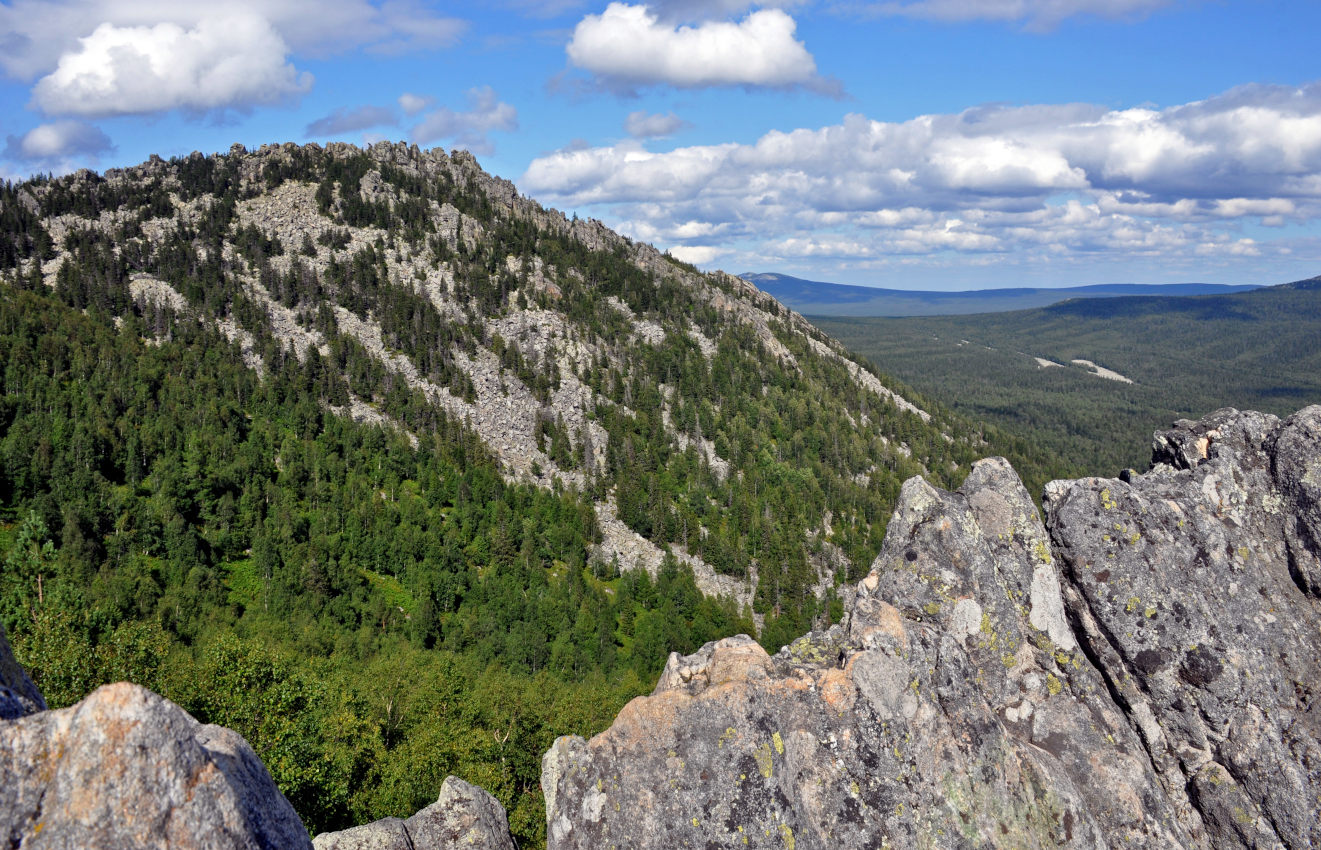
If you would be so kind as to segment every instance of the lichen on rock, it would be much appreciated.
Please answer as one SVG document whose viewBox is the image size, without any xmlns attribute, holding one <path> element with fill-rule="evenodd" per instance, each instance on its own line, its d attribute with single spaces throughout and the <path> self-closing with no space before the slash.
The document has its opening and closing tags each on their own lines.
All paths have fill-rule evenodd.
<svg viewBox="0 0 1321 850">
<path fill-rule="evenodd" d="M 848 594 L 844 622 L 802 637 L 771 657 L 745 636 L 712 643 L 690 656 L 672 655 L 653 694 L 631 701 L 608 730 L 589 740 L 562 737 L 543 761 L 550 848 L 623 847 L 1106 847 L 1310 847 L 1321 843 L 1318 726 L 1313 704 L 1321 621 L 1316 610 L 1321 532 L 1321 406 L 1286 419 L 1227 410 L 1157 435 L 1153 471 L 1141 476 L 1053 483 L 1047 488 L 1045 525 L 1014 471 L 1000 458 L 978 462 L 960 490 L 947 494 L 916 478 L 906 483 L 871 573 Z"/>
</svg>

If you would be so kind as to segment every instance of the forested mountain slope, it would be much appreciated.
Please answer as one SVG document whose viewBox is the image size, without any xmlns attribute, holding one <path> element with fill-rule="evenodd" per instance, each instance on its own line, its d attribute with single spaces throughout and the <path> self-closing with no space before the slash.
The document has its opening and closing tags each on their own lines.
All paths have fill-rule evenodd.
<svg viewBox="0 0 1321 850">
<path fill-rule="evenodd" d="M 565 219 L 482 172 L 472 157 L 380 143 L 370 149 L 284 145 L 148 163 L 126 170 L 0 185 L 0 347 L 6 365 L 0 407 L 1 617 L 51 706 L 69 704 L 100 682 L 129 677 L 246 736 L 314 830 L 417 810 L 452 772 L 492 790 L 509 810 L 515 834 L 534 840 L 543 828 L 536 759 L 558 733 L 596 731 L 658 672 L 669 650 L 690 651 L 713 638 L 754 629 L 771 649 L 832 616 L 834 585 L 867 572 L 904 479 L 916 474 L 955 487 L 975 458 L 995 451 L 994 435 L 905 400 L 799 317 L 733 276 L 705 275 L 591 222 Z"/>
</svg>

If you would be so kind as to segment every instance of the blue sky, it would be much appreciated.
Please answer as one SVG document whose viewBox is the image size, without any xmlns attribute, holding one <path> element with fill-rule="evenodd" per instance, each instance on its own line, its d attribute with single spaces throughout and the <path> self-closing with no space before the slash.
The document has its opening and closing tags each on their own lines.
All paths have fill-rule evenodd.
<svg viewBox="0 0 1321 850">
<path fill-rule="evenodd" d="M 1321 24 L 1321 3 L 1218 0 L 808 0 L 775 2 L 664 0 L 650 3 L 509 0 L 480 4 L 390 0 L 216 0 L 204 4 L 145 0 L 0 0 L 0 177 L 114 167 L 240 143 L 410 140 L 424 147 L 469 148 L 484 166 L 547 205 L 595 218 L 705 268 L 785 273 L 838 282 L 930 289 L 1192 281 L 1277 283 L 1321 273 L 1321 65 L 1314 46 Z"/>
</svg>

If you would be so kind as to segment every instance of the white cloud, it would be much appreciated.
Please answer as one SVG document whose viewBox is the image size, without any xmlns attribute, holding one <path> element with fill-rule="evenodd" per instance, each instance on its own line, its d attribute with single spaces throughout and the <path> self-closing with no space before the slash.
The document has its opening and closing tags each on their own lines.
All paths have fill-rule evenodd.
<svg viewBox="0 0 1321 850">
<path fill-rule="evenodd" d="M 982 256 L 988 262 L 1024 262 L 1053 257 L 1096 257 L 1122 252 L 1132 256 L 1243 256 L 1286 249 L 1267 242 L 1243 242 L 1243 223 L 1321 222 L 1321 83 L 1297 88 L 1258 86 L 1239 88 L 1206 100 L 1173 107 L 1112 110 L 1087 104 L 981 107 L 956 114 L 929 115 L 894 124 L 852 115 L 834 126 L 768 133 L 750 144 L 685 146 L 659 154 L 632 140 L 607 147 L 575 147 L 535 159 L 519 181 L 520 189 L 549 203 L 589 209 L 641 239 L 693 247 L 725 245 L 728 257 L 832 258 L 839 262 L 884 262 L 896 257 Z"/>
<path fill-rule="evenodd" d="M 201 110 L 275 102 L 304 93 L 311 87 L 311 76 L 297 71 L 286 60 L 287 46 L 267 21 L 254 15 L 236 15 L 225 18 L 205 18 L 189 30 L 172 23 L 126 27 L 103 23 L 81 41 L 79 50 L 63 55 L 54 71 L 40 80 L 33 89 L 33 102 L 48 114 L 98 116 L 146 113 L 177 108 Z"/>
<path fill-rule="evenodd" d="M 726 253 L 726 251 L 716 246 L 692 245 L 681 245 L 670 247 L 669 252 L 672 256 L 681 261 L 696 265 L 705 265 L 711 263 L 718 257 Z"/>
<path fill-rule="evenodd" d="M 1050 28 L 1070 17 L 1086 15 L 1115 19 L 1141 16 L 1173 4 L 1176 0 L 898 0 L 894 2 L 869 3 L 864 6 L 870 13 L 951 22 L 974 20 L 1022 21 L 1035 28 Z"/>
<path fill-rule="evenodd" d="M 77 156 L 94 156 L 112 150 L 114 146 L 108 136 L 97 127 L 79 121 L 60 121 L 37 126 L 21 137 L 9 136 L 4 153 L 5 158 L 41 162 L 50 162 Z"/>
<path fill-rule="evenodd" d="M 422 145 L 443 139 L 451 139 L 460 146 L 480 154 L 490 153 L 493 149 L 488 134 L 497 131 L 512 131 L 518 128 L 517 112 L 514 107 L 499 100 L 494 90 L 489 87 L 480 87 L 468 91 L 469 110 L 455 111 L 443 106 L 427 114 L 410 132 L 412 140 Z"/>
<path fill-rule="evenodd" d="M 433 13 L 420 3 L 399 1 L 374 4 L 368 0 L 215 0 L 206 3 L 180 2 L 176 0 L 14 0 L 0 5 L 0 67 L 10 76 L 27 81 L 52 71 L 63 56 L 79 51 L 79 39 L 90 35 L 99 25 L 108 24 L 117 28 L 151 27 L 170 23 L 185 30 L 195 29 L 206 19 L 225 20 L 256 16 L 271 25 L 292 52 L 322 57 L 359 46 L 379 52 L 400 52 L 441 48 L 454 43 L 466 29 L 465 21 Z"/>
<path fill-rule="evenodd" d="M 607 84 L 623 87 L 654 84 L 666 84 L 686 88 L 715 86 L 830 87 L 817 76 L 814 58 L 795 36 L 796 23 L 787 13 L 777 9 L 762 9 L 748 14 L 741 22 L 712 21 L 693 26 L 677 26 L 661 20 L 648 6 L 613 2 L 599 15 L 587 15 L 576 27 L 566 50 L 570 63 L 593 74 Z"/>
<path fill-rule="evenodd" d="M 433 105 L 435 101 L 434 97 L 422 96 L 406 92 L 396 99 L 400 107 L 407 116 L 414 116 Z"/>
<path fill-rule="evenodd" d="M 466 24 L 460 20 L 432 15 L 425 6 L 414 0 L 388 0 L 380 4 L 376 25 L 382 34 L 366 46 L 370 52 L 391 55 L 407 53 L 450 46 L 455 43 L 466 28 Z"/>
<path fill-rule="evenodd" d="M 627 117 L 625 123 L 625 129 L 628 134 L 636 138 L 658 138 L 672 135 L 680 130 L 691 126 L 691 124 L 673 113 L 653 114 L 642 111 L 633 111 Z"/>
<path fill-rule="evenodd" d="M 398 118 L 394 110 L 387 107 L 366 105 L 354 108 L 339 107 L 330 114 L 310 123 L 305 130 L 306 135 L 319 137 L 330 136 L 397 123 Z"/>
</svg>

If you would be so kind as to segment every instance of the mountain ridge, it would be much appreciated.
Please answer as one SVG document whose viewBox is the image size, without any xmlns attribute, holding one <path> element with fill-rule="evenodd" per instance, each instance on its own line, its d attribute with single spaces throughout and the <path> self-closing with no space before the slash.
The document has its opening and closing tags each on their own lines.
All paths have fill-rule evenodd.
<svg viewBox="0 0 1321 850">
<path fill-rule="evenodd" d="M 1172 297 L 1251 291 L 1259 286 L 1194 283 L 1154 284 L 1097 284 L 1052 288 L 1028 287 L 951 291 L 902 290 L 812 281 L 776 273 L 743 273 L 740 277 L 753 283 L 799 313 L 818 316 L 897 317 L 912 316 L 961 315 L 989 312 L 1001 312 L 1042 307 L 1076 298 L 1098 298 L 1144 296 Z"/>
<path fill-rule="evenodd" d="M 545 830 L 536 756 L 559 733 L 592 733 L 662 668 L 669 651 L 691 652 L 723 633 L 749 632 L 772 648 L 840 615 L 839 589 L 868 569 L 905 479 L 919 473 L 952 487 L 996 435 L 898 389 L 790 311 L 738 278 L 696 270 L 590 222 L 547 210 L 481 170 L 471 156 L 385 143 L 370 147 L 277 145 L 147 162 L 132 168 L 0 184 L 0 350 L 7 365 L 0 407 L 0 546 L 17 565 L 0 579 L 0 619 L 52 707 L 70 706 L 98 685 L 130 677 L 204 720 L 238 729 L 269 764 L 276 782 L 313 829 L 325 832 L 386 814 L 404 817 L 434 799 L 435 789 L 410 778 L 462 772 L 498 797 L 519 840 L 536 842 Z"/>
</svg>

